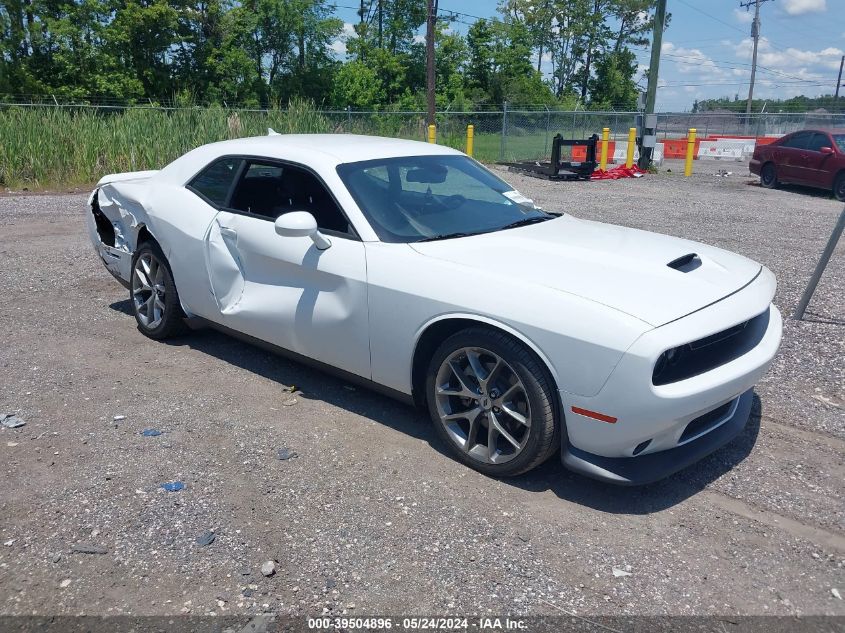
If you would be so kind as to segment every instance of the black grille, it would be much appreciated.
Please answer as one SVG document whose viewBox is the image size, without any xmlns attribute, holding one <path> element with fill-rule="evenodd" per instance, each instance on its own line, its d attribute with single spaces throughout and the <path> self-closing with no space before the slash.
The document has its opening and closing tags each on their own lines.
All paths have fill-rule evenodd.
<svg viewBox="0 0 845 633">
<path fill-rule="evenodd" d="M 666 351 L 658 358 L 653 373 L 653 384 L 657 386 L 680 381 L 704 373 L 729 362 L 743 355 L 760 343 L 768 327 L 770 314 L 768 308 L 764 313 L 720 332 Z"/>
<path fill-rule="evenodd" d="M 679 440 L 680 444 L 713 428 L 729 411 L 734 402 L 733 400 L 719 407 L 706 413 L 691 421 L 686 427 Z"/>
</svg>

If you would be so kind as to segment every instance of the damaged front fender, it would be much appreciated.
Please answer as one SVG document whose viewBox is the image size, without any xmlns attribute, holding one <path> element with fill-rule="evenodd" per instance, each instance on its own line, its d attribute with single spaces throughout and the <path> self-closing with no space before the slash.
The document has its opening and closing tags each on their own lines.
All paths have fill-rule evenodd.
<svg viewBox="0 0 845 633">
<path fill-rule="evenodd" d="M 149 220 L 143 201 L 147 180 L 157 172 L 152 171 L 109 175 L 102 179 L 88 200 L 88 221 L 89 235 L 96 251 L 110 273 L 128 288 L 130 281 L 132 256 L 137 246 L 139 234 L 144 230 L 150 231 Z"/>
</svg>

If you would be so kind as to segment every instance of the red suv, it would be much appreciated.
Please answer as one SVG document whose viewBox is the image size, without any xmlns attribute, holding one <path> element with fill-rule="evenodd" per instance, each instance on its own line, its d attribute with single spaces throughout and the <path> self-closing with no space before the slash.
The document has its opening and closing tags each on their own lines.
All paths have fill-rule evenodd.
<svg viewBox="0 0 845 633">
<path fill-rule="evenodd" d="M 752 173 L 760 176 L 762 187 L 775 188 L 781 183 L 791 183 L 832 190 L 837 199 L 845 202 L 845 130 L 803 130 L 786 135 L 770 144 L 756 146 L 748 168 Z"/>
</svg>

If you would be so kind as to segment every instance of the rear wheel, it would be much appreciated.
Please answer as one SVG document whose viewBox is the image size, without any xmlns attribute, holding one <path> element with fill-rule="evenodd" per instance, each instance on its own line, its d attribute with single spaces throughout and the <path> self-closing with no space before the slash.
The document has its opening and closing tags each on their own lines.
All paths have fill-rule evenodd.
<svg viewBox="0 0 845 633">
<path fill-rule="evenodd" d="M 763 187 L 772 189 L 778 187 L 778 181 L 775 167 L 773 163 L 767 163 L 761 168 L 760 180 Z"/>
<path fill-rule="evenodd" d="M 434 354 L 429 366 L 426 390 L 429 411 L 438 433 L 458 460 L 483 473 L 494 476 L 514 476 L 532 469 L 553 455 L 559 444 L 559 426 L 556 419 L 553 384 L 545 368 L 532 352 L 519 342 L 502 333 L 482 328 L 471 328 L 454 334 L 441 344 Z"/>
<path fill-rule="evenodd" d="M 159 246 L 151 241 L 140 245 L 134 254 L 130 284 L 130 298 L 134 315 L 140 331 L 148 337 L 159 340 L 182 334 L 187 328 L 184 322 L 185 315 L 182 309 L 169 266 Z"/>
<path fill-rule="evenodd" d="M 836 199 L 840 201 L 845 201 L 845 172 L 841 172 L 837 177 L 834 183 L 833 193 Z"/>
</svg>

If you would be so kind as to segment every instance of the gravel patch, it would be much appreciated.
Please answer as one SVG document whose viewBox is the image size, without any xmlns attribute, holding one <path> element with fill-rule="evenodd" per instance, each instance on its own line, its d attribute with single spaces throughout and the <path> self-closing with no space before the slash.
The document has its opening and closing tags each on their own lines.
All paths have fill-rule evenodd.
<svg viewBox="0 0 845 633">
<path fill-rule="evenodd" d="M 136 331 L 125 291 L 104 269 L 91 250 L 84 224 L 85 195 L 0 196 L 0 412 L 25 419 L 23 428 L 0 428 L 0 614 L 250 615 L 265 612 L 288 614 L 558 614 L 563 610 L 580 614 L 845 614 L 845 604 L 831 591 L 845 592 L 845 505 L 842 498 L 845 446 L 845 243 L 839 245 L 803 323 L 786 321 L 783 346 L 769 375 L 758 385 L 753 419 L 738 440 L 697 465 L 664 482 L 640 489 L 618 489 L 570 474 L 554 461 L 514 480 L 492 480 L 449 460 L 423 413 L 211 331 L 199 331 L 168 344 L 151 342 Z M 772 269 L 780 282 L 775 302 L 786 316 L 792 313 L 842 204 L 803 189 L 762 190 L 745 174 L 720 179 L 711 174 L 725 165 L 700 163 L 691 179 L 673 173 L 615 182 L 554 183 L 507 173 L 503 176 L 548 209 L 702 241 L 748 255 Z M 161 485 L 180 481 L 185 487 L 168 493 Z"/>
</svg>

